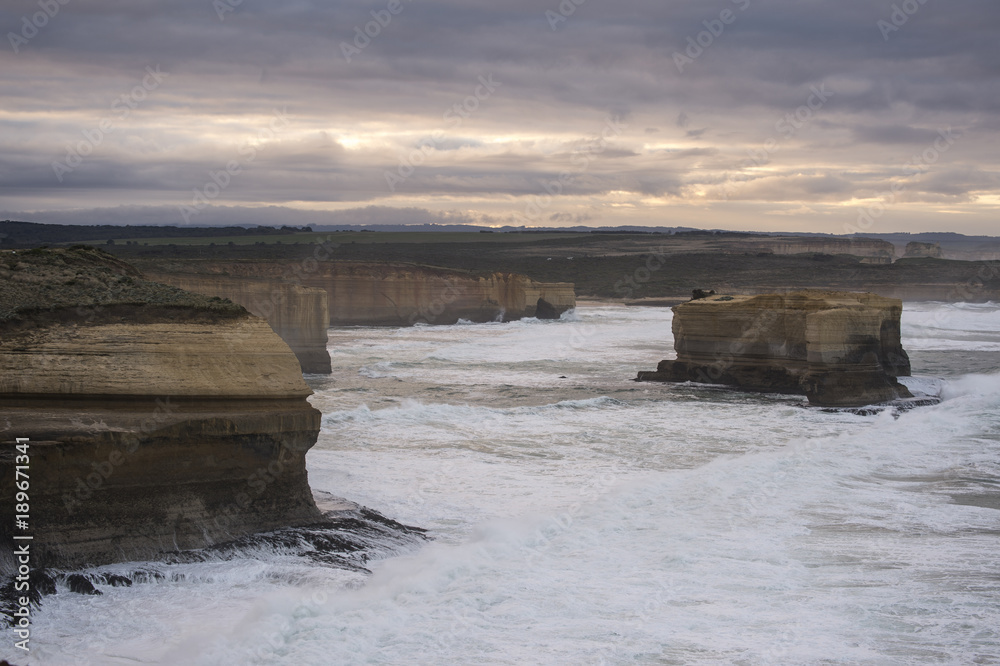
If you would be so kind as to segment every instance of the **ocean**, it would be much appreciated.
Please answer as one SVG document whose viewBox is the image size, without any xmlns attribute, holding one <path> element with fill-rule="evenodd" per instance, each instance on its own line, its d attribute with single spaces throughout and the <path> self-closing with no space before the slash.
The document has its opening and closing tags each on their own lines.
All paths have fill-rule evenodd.
<svg viewBox="0 0 1000 666">
<path fill-rule="evenodd" d="M 902 341 L 914 364 L 913 390 L 942 396 L 939 405 L 864 414 L 807 407 L 803 397 L 750 394 L 704 386 L 635 383 L 635 374 L 673 356 L 669 309 L 586 303 L 560 320 L 435 326 L 330 329 L 332 376 L 306 376 L 324 420 L 320 439 L 308 456 L 310 486 L 429 532 L 423 544 L 388 545 L 360 571 L 326 566 L 263 548 L 228 561 L 148 565 L 163 576 L 128 587 L 102 587 L 102 597 L 61 592 L 47 598 L 35 617 L 29 658 L 6 642 L 0 654 L 21 664 L 1000 664 L 1000 304 L 906 303 Z M 135 569 L 135 564 L 100 568 L 104 571 Z"/>
</svg>

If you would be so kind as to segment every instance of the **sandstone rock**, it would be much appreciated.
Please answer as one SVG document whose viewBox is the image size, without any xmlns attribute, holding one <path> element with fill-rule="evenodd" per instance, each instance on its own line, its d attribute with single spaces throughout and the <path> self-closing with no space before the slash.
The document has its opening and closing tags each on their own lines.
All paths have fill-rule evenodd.
<svg viewBox="0 0 1000 666">
<path fill-rule="evenodd" d="M 939 243 L 910 242 L 905 246 L 904 258 L 943 258 L 942 248 Z"/>
<path fill-rule="evenodd" d="M 895 247 L 891 242 L 879 239 L 867 238 L 847 238 L 787 237 L 762 237 L 751 241 L 742 241 L 734 245 L 735 249 L 747 253 L 754 254 L 763 253 L 781 255 L 808 254 L 849 255 L 860 257 L 861 263 L 878 264 L 891 264 L 895 257 Z"/>
<path fill-rule="evenodd" d="M 559 309 L 541 297 L 536 301 L 535 317 L 539 319 L 558 319 L 560 315 Z"/>
<path fill-rule="evenodd" d="M 673 332 L 677 360 L 663 360 L 655 372 L 639 372 L 639 381 L 687 381 L 731 385 L 750 390 L 783 393 L 805 393 L 812 404 L 827 406 L 858 406 L 912 396 L 895 378 L 910 375 L 909 359 L 900 344 L 901 301 L 870 294 L 806 291 L 754 296 L 714 296 L 674 306 Z"/>
<path fill-rule="evenodd" d="M 194 294 L 135 278 L 127 289 L 109 295 L 105 287 L 119 279 L 121 266 L 66 252 L 38 256 L 23 271 L 52 278 L 52 266 L 89 277 L 95 286 L 39 304 L 30 301 L 34 284 L 43 289 L 45 282 L 19 282 L 17 298 L 4 297 L 0 326 L 0 441 L 0 494 L 14 497 L 15 438 L 29 439 L 32 566 L 65 569 L 119 561 L 148 559 L 179 549 L 198 548 L 260 531 L 313 523 L 320 518 L 308 485 L 303 457 L 319 436 L 320 414 L 305 400 L 310 393 L 295 357 L 265 321 L 228 302 Z M 14 525 L 13 502 L 4 502 L 0 511 L 0 540 L 10 545 Z"/>
<path fill-rule="evenodd" d="M 93 583 L 85 577 L 79 574 L 72 574 L 67 577 L 66 582 L 71 592 L 89 595 L 101 595 L 102 593 L 94 587 Z"/>
<path fill-rule="evenodd" d="M 174 286 L 196 293 L 226 298 L 244 307 L 253 314 L 264 318 L 275 332 L 286 342 L 299 360 L 302 372 L 327 374 L 331 373 L 331 362 L 327 348 L 327 331 L 329 319 L 327 297 L 325 291 L 275 279 L 233 278 L 223 276 L 160 272 L 147 272 L 146 276 L 155 281 Z"/>
<path fill-rule="evenodd" d="M 408 326 L 416 323 L 453 324 L 460 319 L 476 322 L 516 319 L 539 316 L 539 300 L 543 301 L 541 318 L 555 318 L 576 305 L 572 283 L 541 283 L 519 274 L 501 273 L 479 276 L 463 271 L 410 264 L 379 264 L 345 261 L 317 262 L 314 270 L 297 272 L 293 278 L 303 286 L 323 289 L 328 297 L 329 326 Z M 174 278 L 167 278 L 167 273 L 197 273 L 203 280 L 227 279 L 288 280 L 288 265 L 273 262 L 255 261 L 207 262 L 195 260 L 151 263 L 144 267 L 147 273 L 174 285 Z"/>
</svg>

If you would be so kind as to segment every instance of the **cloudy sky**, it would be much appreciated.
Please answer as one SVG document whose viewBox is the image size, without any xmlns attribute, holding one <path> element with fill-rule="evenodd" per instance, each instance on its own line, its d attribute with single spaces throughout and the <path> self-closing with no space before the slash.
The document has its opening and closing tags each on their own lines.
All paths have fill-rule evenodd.
<svg viewBox="0 0 1000 666">
<path fill-rule="evenodd" d="M 0 217 L 35 221 L 134 224 L 465 222 L 494 225 L 563 226 L 644 225 L 839 233 L 942 230 L 997 235 L 1000 201 L 1000 2 L 989 0 L 379 0 L 354 3 L 317 0 L 4 0 L 0 10 Z"/>
</svg>

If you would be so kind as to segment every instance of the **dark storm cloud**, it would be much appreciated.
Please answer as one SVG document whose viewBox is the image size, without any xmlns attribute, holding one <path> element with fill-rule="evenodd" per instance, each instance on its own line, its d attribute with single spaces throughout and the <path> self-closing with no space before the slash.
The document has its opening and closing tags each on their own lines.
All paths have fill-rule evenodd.
<svg viewBox="0 0 1000 666">
<path fill-rule="evenodd" d="M 568 1 L 448 1 L 286 2 L 70 0 L 28 39 L 20 34 L 39 6 L 30 1 L 0 7 L 0 28 L 5 36 L 0 63 L 0 192 L 7 209 L 35 211 L 76 207 L 74 201 L 102 202 L 108 211 L 122 204 L 186 202 L 232 159 L 240 170 L 212 204 L 293 205 L 372 202 L 422 210 L 440 198 L 453 198 L 455 208 L 497 215 L 503 203 L 533 197 L 562 172 L 570 173 L 557 201 L 622 196 L 676 200 L 709 196 L 724 181 L 739 183 L 725 198 L 842 201 L 874 195 L 947 127 L 961 128 L 964 137 L 911 182 L 909 194 L 980 199 L 997 191 L 997 131 L 1000 126 L 1000 6 L 994 0 L 876 0 L 762 0 L 585 2 L 567 13 Z M 68 174 L 53 168 L 111 115 L 114 101 L 136 89 L 149 66 L 169 76 L 135 104 Z M 289 128 L 259 142 L 255 137 L 276 109 L 287 109 Z M 629 126 L 590 154 L 609 117 Z M 252 162 L 243 163 L 240 150 L 256 140 L 260 150 Z M 589 213 L 555 210 L 550 220 L 575 220 Z M 386 173 L 407 174 L 395 188 L 387 185 Z M 815 89 L 830 91 L 817 104 Z"/>
</svg>

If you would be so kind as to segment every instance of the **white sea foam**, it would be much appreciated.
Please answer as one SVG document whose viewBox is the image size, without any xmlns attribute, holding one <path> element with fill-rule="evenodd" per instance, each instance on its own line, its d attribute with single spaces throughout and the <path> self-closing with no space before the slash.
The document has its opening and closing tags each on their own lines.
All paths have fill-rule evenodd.
<svg viewBox="0 0 1000 666">
<path fill-rule="evenodd" d="M 859 415 L 808 408 L 797 398 L 630 382 L 636 370 L 652 368 L 670 346 L 670 311 L 650 308 L 580 307 L 574 320 L 332 332 L 335 373 L 312 400 L 324 410 L 321 438 L 308 457 L 310 484 L 430 530 L 436 539 L 421 549 L 374 563 L 370 578 L 262 553 L 252 561 L 184 565 L 182 579 L 105 590 L 104 598 L 62 594 L 48 598 L 34 625 L 38 652 L 14 663 L 77 664 L 89 653 L 94 663 L 285 664 L 799 664 L 994 663 L 1000 660 L 1000 564 L 996 557 L 1000 475 L 1000 374 L 968 374 L 940 381 L 917 366 L 907 384 L 928 393 L 939 389 L 944 402 L 900 414 Z M 979 348 L 964 332 L 988 332 L 996 308 L 923 305 L 904 322 L 904 348 L 936 326 L 920 359 L 935 361 L 934 350 Z"/>
<path fill-rule="evenodd" d="M 932 350 L 1000 351 L 1000 305 L 993 303 L 974 304 L 970 303 L 943 304 L 923 303 L 908 303 L 904 307 L 902 321 L 902 333 L 907 349 L 915 351 Z"/>
</svg>

